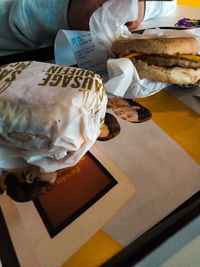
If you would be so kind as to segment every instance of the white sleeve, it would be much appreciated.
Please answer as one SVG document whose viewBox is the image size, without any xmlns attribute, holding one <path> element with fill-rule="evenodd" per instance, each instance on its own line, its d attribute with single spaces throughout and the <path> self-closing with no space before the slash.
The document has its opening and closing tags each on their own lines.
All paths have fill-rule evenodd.
<svg viewBox="0 0 200 267">
<path fill-rule="evenodd" d="M 0 0 L 1 4 L 0 5 L 0 55 L 7 51 L 9 52 L 14 51 L 21 51 L 30 49 L 38 47 L 54 41 L 57 31 L 61 29 L 68 29 L 68 10 L 69 0 Z"/>
<path fill-rule="evenodd" d="M 175 12 L 177 4 L 177 0 L 172 0 L 174 1 L 146 1 L 145 15 L 143 21 L 145 21 L 158 17 L 162 17 L 170 15 Z"/>
</svg>

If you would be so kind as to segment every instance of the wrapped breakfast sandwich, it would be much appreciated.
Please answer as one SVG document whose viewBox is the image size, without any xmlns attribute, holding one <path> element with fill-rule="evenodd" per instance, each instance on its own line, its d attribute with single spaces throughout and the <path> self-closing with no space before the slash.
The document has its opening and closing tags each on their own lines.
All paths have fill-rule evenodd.
<svg viewBox="0 0 200 267">
<path fill-rule="evenodd" d="M 6 65 L 0 68 L 0 107 L 1 111 L 0 116 L 0 167 L 5 169 L 24 168 L 30 165 L 37 166 L 43 173 L 50 173 L 59 169 L 75 165 L 94 143 L 98 136 L 105 117 L 107 98 L 100 76 L 90 71 L 73 67 L 61 66 L 54 64 L 28 61 L 26 62 L 19 62 Z"/>
</svg>

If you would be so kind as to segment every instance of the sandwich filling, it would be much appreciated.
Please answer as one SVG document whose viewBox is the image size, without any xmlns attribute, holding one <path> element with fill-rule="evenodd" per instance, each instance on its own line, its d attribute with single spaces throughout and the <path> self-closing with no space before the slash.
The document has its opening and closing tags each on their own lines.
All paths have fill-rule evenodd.
<svg viewBox="0 0 200 267">
<path fill-rule="evenodd" d="M 165 55 L 161 56 L 157 55 L 145 55 L 144 53 L 140 53 L 136 52 L 137 53 L 132 53 L 126 56 L 119 56 L 128 58 L 132 60 L 134 58 L 138 60 L 146 61 L 149 65 L 153 64 L 157 66 L 169 67 L 178 66 L 184 68 L 200 68 L 200 56 L 194 55 L 186 55 L 178 54 L 174 56 L 169 56 Z"/>
<path fill-rule="evenodd" d="M 112 50 L 117 57 L 125 57 L 130 59 L 133 63 L 137 70 L 138 74 L 141 79 L 145 78 L 151 80 L 165 83 L 184 84 L 193 84 L 197 82 L 200 78 L 200 57 L 198 54 L 199 45 L 197 40 L 194 38 L 166 38 L 144 39 L 132 39 L 120 38 L 114 42 L 112 46 Z"/>
</svg>

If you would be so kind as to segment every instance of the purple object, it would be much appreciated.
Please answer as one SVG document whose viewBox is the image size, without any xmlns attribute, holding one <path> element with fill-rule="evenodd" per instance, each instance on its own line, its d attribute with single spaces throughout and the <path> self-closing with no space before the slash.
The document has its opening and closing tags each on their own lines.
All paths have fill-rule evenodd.
<svg viewBox="0 0 200 267">
<path fill-rule="evenodd" d="M 200 27 L 200 20 L 195 20 L 197 19 L 193 20 L 188 18 L 184 18 L 180 20 L 176 23 L 176 26 L 187 27 L 197 28 Z"/>
</svg>

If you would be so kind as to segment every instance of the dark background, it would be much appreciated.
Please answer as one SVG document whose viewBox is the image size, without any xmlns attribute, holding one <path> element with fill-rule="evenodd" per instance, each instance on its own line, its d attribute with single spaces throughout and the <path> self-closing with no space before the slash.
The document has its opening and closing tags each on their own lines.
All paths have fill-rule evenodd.
<svg viewBox="0 0 200 267">
<path fill-rule="evenodd" d="M 6 224 L 3 216 L 1 208 L 0 209 L 0 259 L 2 263 L 3 267 L 18 267 L 20 266 L 17 259 L 12 243 L 10 238 Z"/>
</svg>

